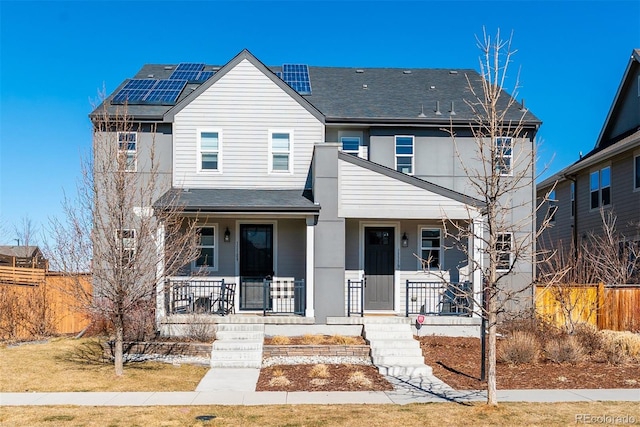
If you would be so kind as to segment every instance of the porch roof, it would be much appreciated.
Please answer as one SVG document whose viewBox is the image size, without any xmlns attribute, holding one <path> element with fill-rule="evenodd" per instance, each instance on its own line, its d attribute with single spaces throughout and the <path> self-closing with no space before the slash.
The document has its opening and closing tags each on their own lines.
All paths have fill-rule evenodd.
<svg viewBox="0 0 640 427">
<path fill-rule="evenodd" d="M 318 215 L 321 206 L 312 202 L 311 190 L 237 189 L 171 189 L 166 193 L 154 204 L 158 207 L 181 206 L 185 212 L 247 212 L 256 213 L 260 212 L 271 213 L 289 213 Z"/>
</svg>

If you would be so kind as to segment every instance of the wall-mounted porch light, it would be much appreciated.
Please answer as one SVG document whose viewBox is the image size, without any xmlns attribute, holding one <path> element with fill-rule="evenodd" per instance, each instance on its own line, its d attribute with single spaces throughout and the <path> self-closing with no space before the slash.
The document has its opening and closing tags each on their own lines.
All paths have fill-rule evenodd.
<svg viewBox="0 0 640 427">
<path fill-rule="evenodd" d="M 231 235 L 230 231 L 228 227 L 226 227 L 226 229 L 224 233 L 224 242 L 230 242 L 230 235 Z"/>
<path fill-rule="evenodd" d="M 401 243 L 402 247 L 408 247 L 408 238 L 406 234 L 406 232 L 404 232 L 401 239 Z"/>
</svg>

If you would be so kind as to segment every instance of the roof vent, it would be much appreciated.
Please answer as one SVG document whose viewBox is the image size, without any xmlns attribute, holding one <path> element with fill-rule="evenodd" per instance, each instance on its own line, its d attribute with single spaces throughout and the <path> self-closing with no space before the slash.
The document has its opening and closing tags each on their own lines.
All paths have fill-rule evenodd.
<svg viewBox="0 0 640 427">
<path fill-rule="evenodd" d="M 147 78 L 153 78 L 154 76 L 154 74 L 149 74 L 148 73 Z"/>
<path fill-rule="evenodd" d="M 419 115 L 417 116 L 420 118 L 426 118 L 426 115 L 424 113 L 424 106 L 422 103 L 421 107 L 421 111 Z"/>
<path fill-rule="evenodd" d="M 450 70 L 449 73 L 451 75 L 457 75 L 458 73 L 458 71 L 456 70 Z"/>
<path fill-rule="evenodd" d="M 410 74 L 413 72 L 410 70 L 405 70 L 404 69 L 403 74 Z"/>
<path fill-rule="evenodd" d="M 167 70 L 171 70 L 174 68 L 171 66 L 164 66 L 164 69 Z"/>
<path fill-rule="evenodd" d="M 368 89 L 368 85 L 367 84 L 363 84 L 362 87 L 364 89 Z"/>
<path fill-rule="evenodd" d="M 450 112 L 449 110 L 450 115 L 456 115 L 456 113 L 454 107 L 454 101 L 451 101 Z"/>
<path fill-rule="evenodd" d="M 429 89 L 434 90 L 436 87 L 437 86 L 431 85 L 429 88 Z"/>
<path fill-rule="evenodd" d="M 437 115 L 441 115 L 442 113 L 440 111 L 440 102 L 438 101 L 436 101 L 436 105 L 435 114 Z"/>
<path fill-rule="evenodd" d="M 215 66 L 211 68 L 211 70 L 216 71 L 220 70 L 220 67 L 216 66 Z"/>
<path fill-rule="evenodd" d="M 358 73 L 364 73 L 364 70 L 362 69 L 356 69 L 355 72 Z"/>
<path fill-rule="evenodd" d="M 525 100 L 523 97 L 521 104 L 520 112 L 521 111 L 526 112 L 527 110 L 526 106 L 525 105 Z"/>
</svg>

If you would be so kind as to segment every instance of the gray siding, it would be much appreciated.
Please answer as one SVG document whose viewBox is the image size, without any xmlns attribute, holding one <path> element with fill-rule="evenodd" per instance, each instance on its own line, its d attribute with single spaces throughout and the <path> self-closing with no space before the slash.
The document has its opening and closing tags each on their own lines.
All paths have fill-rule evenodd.
<svg viewBox="0 0 640 427">
<path fill-rule="evenodd" d="M 314 144 L 324 140 L 323 124 L 247 60 L 243 60 L 206 91 L 176 114 L 174 126 L 174 169 L 173 182 L 175 187 L 199 188 L 302 188 L 306 180 Z M 293 174 L 268 171 L 270 130 L 290 131 L 293 135 Z M 197 139 L 198 131 L 208 129 L 220 130 L 222 137 L 220 161 L 221 172 L 208 171 L 199 173 Z"/>
<path fill-rule="evenodd" d="M 635 71 L 629 77 L 629 84 L 624 93 L 622 93 L 617 105 L 617 115 L 612 120 L 612 124 L 610 130 L 604 138 L 614 138 L 630 130 L 637 128 L 640 124 L 640 93 L 638 88 L 640 72 L 640 67 L 635 67 Z"/>
</svg>

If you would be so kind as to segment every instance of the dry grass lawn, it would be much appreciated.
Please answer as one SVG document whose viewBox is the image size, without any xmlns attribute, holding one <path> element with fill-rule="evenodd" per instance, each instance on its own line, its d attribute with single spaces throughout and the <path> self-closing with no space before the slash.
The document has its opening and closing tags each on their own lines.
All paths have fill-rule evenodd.
<svg viewBox="0 0 640 427">
<path fill-rule="evenodd" d="M 139 426 L 276 426 L 299 427 L 311 426 L 378 427 L 434 426 L 451 425 L 498 426 L 563 426 L 576 424 L 576 414 L 591 414 L 595 416 L 634 416 L 636 424 L 640 418 L 640 408 L 636 404 L 613 402 L 588 402 L 548 404 L 532 403 L 504 403 L 493 409 L 481 403 L 462 405 L 452 403 L 397 405 L 363 405 L 233 406 L 111 407 L 3 407 L 0 413 L 0 424 L 4 426 L 98 426 L 122 427 Z M 215 419 L 201 420 L 196 418 L 215 415 Z"/>
<path fill-rule="evenodd" d="M 0 346 L 0 391 L 5 392 L 120 391 L 193 391 L 209 367 L 184 364 L 176 365 L 155 362 L 133 363 L 125 365 L 125 374 L 121 377 L 115 376 L 112 364 L 100 362 L 100 350 L 95 339 L 86 339 L 76 340 L 64 338 L 57 338 L 44 343 L 31 343 L 12 347 Z"/>
</svg>

